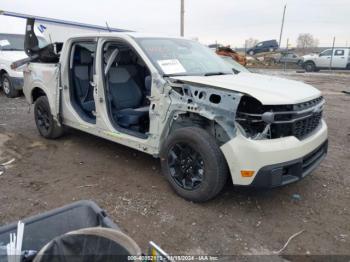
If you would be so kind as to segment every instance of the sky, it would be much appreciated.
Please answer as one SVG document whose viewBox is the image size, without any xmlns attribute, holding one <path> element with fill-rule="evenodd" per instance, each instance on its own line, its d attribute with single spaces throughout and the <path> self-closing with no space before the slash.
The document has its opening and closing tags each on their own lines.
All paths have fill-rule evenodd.
<svg viewBox="0 0 350 262">
<path fill-rule="evenodd" d="M 296 46 L 296 39 L 300 33 L 310 33 L 319 40 L 321 46 L 331 46 L 334 37 L 336 37 L 336 46 L 350 46 L 350 0 L 344 0 L 229 0 L 185 0 L 186 11 L 185 18 L 185 37 L 194 38 L 205 44 L 209 44 L 217 42 L 224 44 L 229 44 L 234 47 L 243 47 L 246 39 L 251 38 L 261 40 L 279 39 L 284 4 L 288 4 L 282 41 L 282 46 L 286 46 L 287 38 L 292 46 Z M 108 22 L 109 26 L 160 35 L 179 35 L 180 27 L 180 0 L 100 0 L 96 1 L 86 0 L 62 0 L 58 1 L 46 0 L 1 0 L 0 9 L 15 12 L 93 24 L 102 25 Z M 0 16 L 0 32 L 15 33 L 24 33 L 25 25 L 25 20 Z"/>
</svg>

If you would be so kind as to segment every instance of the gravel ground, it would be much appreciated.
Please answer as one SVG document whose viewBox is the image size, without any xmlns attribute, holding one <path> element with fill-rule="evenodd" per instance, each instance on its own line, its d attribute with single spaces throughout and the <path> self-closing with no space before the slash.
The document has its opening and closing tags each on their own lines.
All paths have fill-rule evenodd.
<svg viewBox="0 0 350 262">
<path fill-rule="evenodd" d="M 292 240 L 284 251 L 284 255 L 350 255 L 350 116 L 350 96 L 340 92 L 344 90 L 350 91 L 350 75 L 326 73 L 298 74 L 292 71 L 284 72 L 273 70 L 259 70 L 259 72 L 276 75 L 309 83 L 322 90 L 327 101 L 325 117 L 329 127 L 329 153 L 326 159 L 314 173 L 300 182 L 278 189 L 263 191 L 234 187 L 228 184 L 224 191 L 219 197 L 208 203 L 198 204 L 187 202 L 174 194 L 161 174 L 159 161 L 147 155 L 78 131 L 71 130 L 61 139 L 54 141 L 45 140 L 38 135 L 33 119 L 33 115 L 23 97 L 10 100 L 0 93 L 0 164 L 15 157 L 15 162 L 10 165 L 0 177 L 0 225 L 36 214 L 82 199 L 91 199 L 107 211 L 111 218 L 145 250 L 148 242 L 152 240 L 159 244 L 171 254 L 200 254 L 223 255 L 271 254 L 283 246 L 290 236 L 304 229 L 302 234 Z M 300 199 L 293 198 L 293 194 L 300 194 Z"/>
</svg>

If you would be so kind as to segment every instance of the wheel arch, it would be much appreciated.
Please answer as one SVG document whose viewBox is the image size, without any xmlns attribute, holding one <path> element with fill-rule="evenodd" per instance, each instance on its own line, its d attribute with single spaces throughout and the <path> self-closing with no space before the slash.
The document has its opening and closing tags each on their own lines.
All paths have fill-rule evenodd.
<svg viewBox="0 0 350 262">
<path fill-rule="evenodd" d="M 46 92 L 41 88 L 39 87 L 34 87 L 31 92 L 31 99 L 32 103 L 35 103 L 38 98 L 42 96 L 47 96 Z"/>
<path fill-rule="evenodd" d="M 5 69 L 1 69 L 0 72 L 0 86 L 2 83 L 2 79 L 3 75 L 8 74 L 6 70 Z"/>
<path fill-rule="evenodd" d="M 4 74 L 8 74 L 6 70 L 5 69 L 1 69 L 0 72 L 0 80 L 1 80 Z"/>
<path fill-rule="evenodd" d="M 222 125 L 216 121 L 208 118 L 198 113 L 189 112 L 185 112 L 177 113 L 175 112 L 173 116 L 173 120 L 170 124 L 167 132 L 167 136 L 180 128 L 189 127 L 196 127 L 200 128 L 204 130 L 214 137 L 217 141 L 219 145 L 221 145 L 230 140 L 229 136 Z"/>
<path fill-rule="evenodd" d="M 316 66 L 315 62 L 312 60 L 308 60 L 303 63 L 305 66 L 307 63 L 311 63 L 315 65 Z"/>
</svg>

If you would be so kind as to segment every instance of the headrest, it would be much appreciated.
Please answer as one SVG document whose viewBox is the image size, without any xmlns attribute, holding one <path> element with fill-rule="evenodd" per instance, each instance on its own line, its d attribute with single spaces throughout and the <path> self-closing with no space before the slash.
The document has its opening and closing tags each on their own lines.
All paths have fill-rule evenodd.
<svg viewBox="0 0 350 262">
<path fill-rule="evenodd" d="M 78 58 L 78 63 L 81 65 L 89 65 L 93 63 L 93 59 L 90 51 L 84 48 L 80 47 L 79 47 L 77 51 L 78 55 L 77 60 Z"/>
<path fill-rule="evenodd" d="M 110 83 L 125 83 L 130 79 L 130 75 L 128 71 L 124 68 L 120 68 L 116 67 L 118 68 L 110 68 L 109 72 L 108 77 Z"/>
<path fill-rule="evenodd" d="M 117 57 L 117 61 L 118 65 L 129 65 L 133 63 L 132 60 L 132 56 L 131 58 L 130 52 L 126 51 L 122 51 L 124 52 L 120 52 Z"/>
</svg>

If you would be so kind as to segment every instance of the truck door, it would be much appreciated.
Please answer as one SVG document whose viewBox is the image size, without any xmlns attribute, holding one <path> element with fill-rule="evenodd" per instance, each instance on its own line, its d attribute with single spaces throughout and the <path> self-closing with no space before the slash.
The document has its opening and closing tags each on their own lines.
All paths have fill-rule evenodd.
<svg viewBox="0 0 350 262">
<path fill-rule="evenodd" d="M 332 68 L 339 68 L 343 69 L 346 68 L 347 64 L 347 57 L 344 49 L 335 49 L 332 61 Z"/>
<path fill-rule="evenodd" d="M 70 49 L 68 53 L 65 69 L 64 78 L 62 79 L 63 85 L 63 100 L 64 104 L 63 111 L 64 109 L 63 115 L 69 120 L 73 122 L 82 124 L 87 123 L 92 124 L 96 124 L 96 116 L 98 112 L 96 112 L 94 92 L 95 92 L 95 86 L 94 81 L 97 43 L 96 39 L 84 39 L 75 41 L 70 45 Z"/>
<path fill-rule="evenodd" d="M 316 60 L 316 66 L 322 68 L 326 68 L 330 67 L 332 53 L 332 49 L 328 49 L 319 54 L 319 56 Z"/>
</svg>

